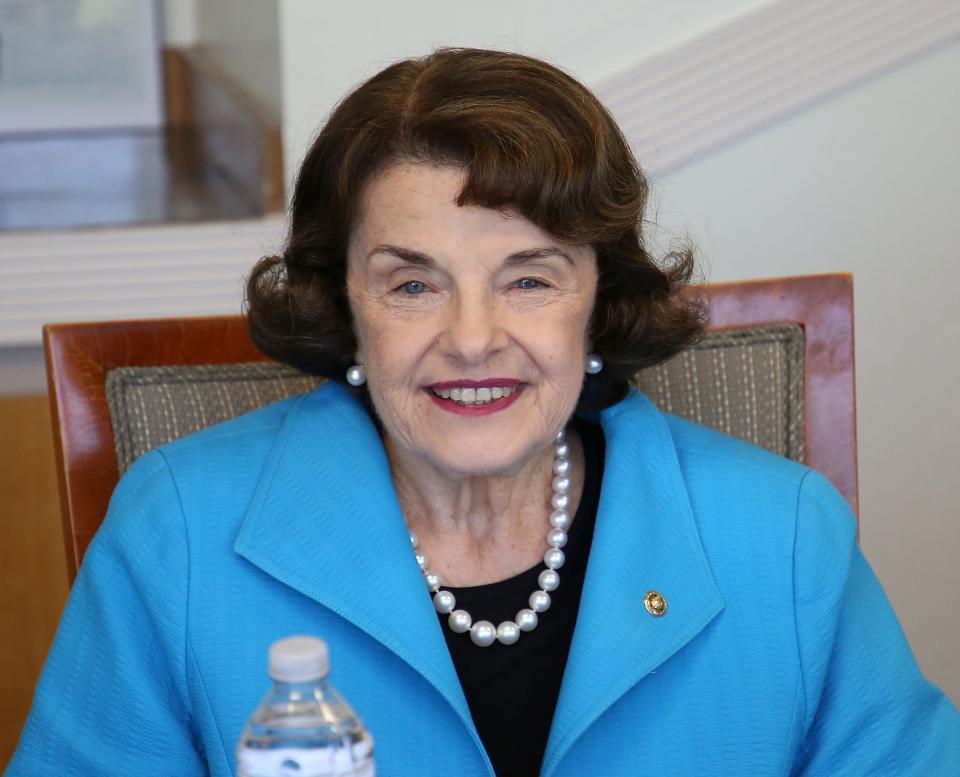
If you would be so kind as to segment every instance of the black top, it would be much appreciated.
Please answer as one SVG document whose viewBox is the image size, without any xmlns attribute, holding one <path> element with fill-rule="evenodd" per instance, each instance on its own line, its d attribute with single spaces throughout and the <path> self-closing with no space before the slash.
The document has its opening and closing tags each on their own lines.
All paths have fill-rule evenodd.
<svg viewBox="0 0 960 777">
<path fill-rule="evenodd" d="M 580 503 L 568 533 L 565 564 L 560 570 L 560 586 L 551 595 L 551 608 L 541 615 L 536 630 L 521 634 L 518 642 L 508 647 L 497 642 L 485 649 L 474 645 L 468 633 L 456 634 L 448 628 L 446 615 L 440 615 L 443 632 L 476 726 L 498 777 L 529 777 L 539 773 L 575 625 L 594 528 L 602 478 L 605 446 L 600 426 L 575 418 L 572 424 L 581 437 L 585 455 L 585 478 Z M 487 620 L 496 625 L 505 620 L 513 620 L 518 610 L 528 607 L 527 599 L 539 586 L 536 578 L 546 566 L 542 563 L 510 579 L 476 587 L 446 588 L 455 594 L 458 608 L 466 609 L 477 620 Z M 550 528 L 544 515 L 544 536 Z"/>
</svg>

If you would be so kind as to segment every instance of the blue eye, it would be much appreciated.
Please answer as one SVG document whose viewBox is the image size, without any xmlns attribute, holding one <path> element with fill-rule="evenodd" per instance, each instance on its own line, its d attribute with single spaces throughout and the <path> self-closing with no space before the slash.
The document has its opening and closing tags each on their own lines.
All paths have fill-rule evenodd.
<svg viewBox="0 0 960 777">
<path fill-rule="evenodd" d="M 545 287 L 545 284 L 533 278 L 522 278 L 515 283 L 515 288 L 526 289 L 533 289 Z"/>
<path fill-rule="evenodd" d="M 428 290 L 425 284 L 419 281 L 410 281 L 400 286 L 398 290 L 405 294 L 414 295 L 420 294 Z"/>
</svg>

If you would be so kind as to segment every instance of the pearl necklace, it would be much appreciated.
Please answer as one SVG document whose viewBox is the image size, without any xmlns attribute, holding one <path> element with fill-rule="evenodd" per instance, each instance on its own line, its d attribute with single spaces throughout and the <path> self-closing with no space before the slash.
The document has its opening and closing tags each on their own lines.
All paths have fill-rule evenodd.
<svg viewBox="0 0 960 777">
<path fill-rule="evenodd" d="M 531 632 L 539 623 L 539 613 L 545 612 L 551 605 L 550 592 L 555 591 L 561 581 L 557 570 L 565 563 L 565 555 L 562 549 L 567 543 L 567 530 L 571 521 L 569 513 L 571 478 L 570 448 L 565 439 L 565 431 L 561 430 L 555 438 L 551 505 L 553 510 L 549 518 L 550 528 L 546 536 L 548 548 L 543 557 L 546 568 L 538 576 L 539 589 L 533 592 L 528 599 L 529 608 L 519 609 L 513 621 L 504 621 L 495 627 L 490 621 L 482 620 L 474 623 L 471 615 L 465 610 L 456 608 L 456 599 L 452 592 L 441 589 L 442 581 L 439 574 L 428 569 L 428 558 L 418 550 L 418 538 L 411 531 L 410 538 L 417 562 L 424 576 L 428 589 L 433 595 L 434 608 L 441 614 L 448 614 L 448 627 L 455 633 L 470 632 L 470 638 L 477 646 L 486 647 L 497 641 L 507 646 L 517 642 L 521 632 Z"/>
</svg>

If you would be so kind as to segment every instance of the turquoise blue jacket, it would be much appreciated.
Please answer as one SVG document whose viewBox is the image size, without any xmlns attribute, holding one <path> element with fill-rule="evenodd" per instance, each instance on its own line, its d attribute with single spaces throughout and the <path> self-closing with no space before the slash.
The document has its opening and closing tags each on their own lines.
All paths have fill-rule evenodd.
<svg viewBox="0 0 960 777">
<path fill-rule="evenodd" d="M 240 728 L 267 688 L 266 657 L 270 642 L 290 634 L 318 634 L 329 642 L 335 683 L 372 730 L 381 777 L 492 775 L 412 552 L 378 433 L 359 403 L 344 389 L 329 382 L 310 394 L 284 401 L 144 455 L 124 477 L 80 571 L 37 690 L 34 705 L 8 775 L 231 776 Z M 662 413 L 636 392 L 601 414 L 607 453 L 597 521 L 579 616 L 541 773 L 546 776 L 603 775 L 891 775 L 960 775 L 960 720 L 953 705 L 921 675 L 883 592 L 855 543 L 855 522 L 845 502 L 821 475 L 759 449 Z M 669 610 L 659 619 L 646 612 L 642 598 L 651 589 L 663 593 Z"/>
</svg>

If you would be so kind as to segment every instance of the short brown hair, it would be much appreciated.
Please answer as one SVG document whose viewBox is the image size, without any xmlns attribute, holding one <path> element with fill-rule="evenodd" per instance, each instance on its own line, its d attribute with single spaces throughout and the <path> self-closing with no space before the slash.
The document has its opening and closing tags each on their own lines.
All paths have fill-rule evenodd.
<svg viewBox="0 0 960 777">
<path fill-rule="evenodd" d="M 364 185 L 393 162 L 411 161 L 463 168 L 467 179 L 456 203 L 517 212 L 558 239 L 592 245 L 597 254 L 599 281 L 589 335 L 593 350 L 604 358 L 605 369 L 591 391 L 594 405 L 605 406 L 623 396 L 629 380 L 641 369 L 663 361 L 698 338 L 703 332 L 703 312 L 695 298 L 678 293 L 689 283 L 695 265 L 689 247 L 670 253 L 659 266 L 644 246 L 641 225 L 648 194 L 647 183 L 619 127 L 593 94 L 570 75 L 545 62 L 515 53 L 463 48 L 442 48 L 425 57 L 396 62 L 363 83 L 338 104 L 309 149 L 298 174 L 292 198 L 289 232 L 283 254 L 260 259 L 247 282 L 248 327 L 253 341 L 265 354 L 304 371 L 341 381 L 357 349 L 345 282 L 348 238 L 357 218 Z"/>
</svg>

